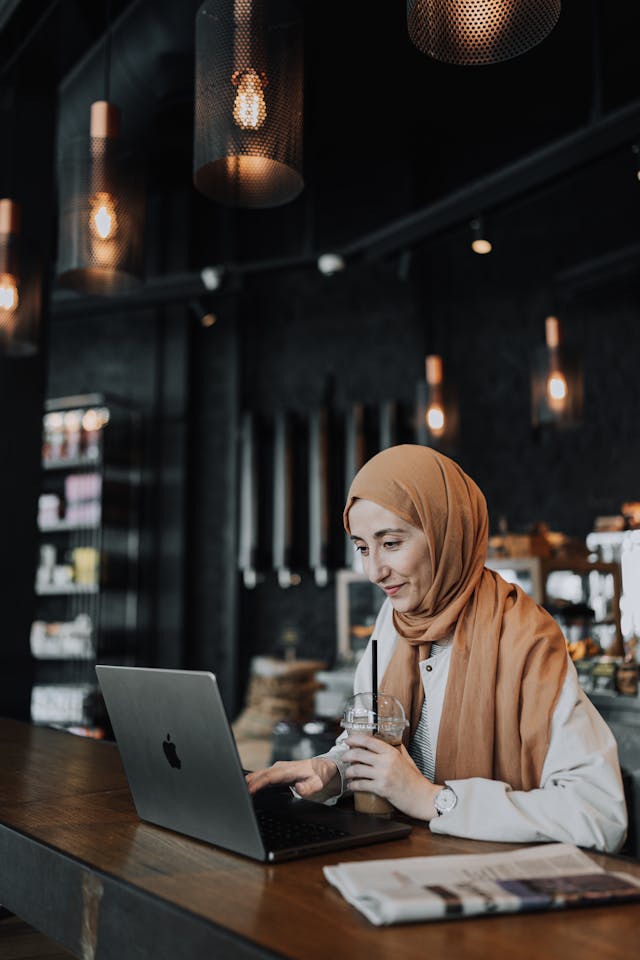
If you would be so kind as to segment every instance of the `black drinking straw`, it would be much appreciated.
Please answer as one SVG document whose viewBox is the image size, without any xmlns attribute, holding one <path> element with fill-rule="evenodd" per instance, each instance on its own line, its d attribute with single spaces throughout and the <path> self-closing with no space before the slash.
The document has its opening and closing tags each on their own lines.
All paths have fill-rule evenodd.
<svg viewBox="0 0 640 960">
<path fill-rule="evenodd" d="M 378 698 L 377 659 L 377 641 L 374 637 L 371 642 L 372 672 L 372 699 L 373 721 L 373 733 L 378 733 Z"/>
</svg>

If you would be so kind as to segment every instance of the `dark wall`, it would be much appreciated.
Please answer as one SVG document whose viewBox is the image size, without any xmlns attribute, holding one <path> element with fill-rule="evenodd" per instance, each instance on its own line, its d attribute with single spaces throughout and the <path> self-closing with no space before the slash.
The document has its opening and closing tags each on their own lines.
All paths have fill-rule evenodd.
<svg viewBox="0 0 640 960">
<path fill-rule="evenodd" d="M 469 253 L 466 229 L 429 240 L 407 256 L 370 264 L 360 263 L 333 277 L 323 277 L 312 267 L 255 274 L 212 300 L 219 321 L 211 328 L 200 328 L 187 306 L 52 324 L 48 393 L 54 395 L 91 389 L 127 395 L 144 413 L 143 453 L 148 487 L 143 517 L 150 649 L 153 662 L 216 670 L 224 679 L 225 698 L 232 714 L 239 706 L 251 655 L 280 649 L 284 630 L 295 629 L 301 655 L 333 661 L 335 646 L 335 586 L 316 587 L 308 563 L 305 525 L 308 499 L 305 465 L 308 415 L 322 404 L 330 411 L 331 437 L 333 566 L 342 565 L 343 419 L 357 401 L 375 413 L 380 403 L 394 399 L 401 410 L 398 440 L 412 440 L 416 386 L 423 376 L 425 352 L 442 353 L 446 377 L 456 384 L 460 405 L 460 437 L 453 453 L 486 493 L 494 530 L 501 515 L 513 530 L 524 530 L 540 519 L 561 532 L 584 538 L 597 514 L 617 513 L 623 500 L 638 497 L 638 274 L 627 248 L 634 242 L 634 218 L 637 195 L 596 199 L 604 167 L 491 216 L 495 252 L 484 259 Z M 285 590 L 277 585 L 268 542 L 261 547 L 262 573 L 254 590 L 244 588 L 237 570 L 238 458 L 239 423 L 243 411 L 253 412 L 258 424 L 265 490 L 270 482 L 269 453 L 274 416 L 287 410 L 296 422 L 298 542 L 294 568 L 301 582 Z M 534 433 L 530 423 L 529 378 L 532 353 L 544 340 L 544 317 L 551 312 L 562 317 L 566 341 L 582 350 L 585 380 L 585 422 L 572 431 Z M 263 527 L 268 539 L 270 504 L 262 494 Z M 206 244 L 190 254 L 198 263 L 208 262 Z"/>
</svg>

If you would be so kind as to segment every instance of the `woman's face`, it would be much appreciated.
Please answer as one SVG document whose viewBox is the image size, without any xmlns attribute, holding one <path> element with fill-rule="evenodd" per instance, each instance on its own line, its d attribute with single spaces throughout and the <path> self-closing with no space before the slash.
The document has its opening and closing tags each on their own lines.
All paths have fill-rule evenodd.
<svg viewBox="0 0 640 960">
<path fill-rule="evenodd" d="M 349 524 L 352 540 L 362 556 L 365 573 L 371 581 L 381 587 L 389 598 L 395 610 L 401 613 L 410 613 L 418 609 L 432 584 L 433 576 L 427 548 L 427 539 L 423 531 L 415 527 L 388 510 L 371 501 L 360 499 L 355 501 L 349 512 Z"/>
</svg>

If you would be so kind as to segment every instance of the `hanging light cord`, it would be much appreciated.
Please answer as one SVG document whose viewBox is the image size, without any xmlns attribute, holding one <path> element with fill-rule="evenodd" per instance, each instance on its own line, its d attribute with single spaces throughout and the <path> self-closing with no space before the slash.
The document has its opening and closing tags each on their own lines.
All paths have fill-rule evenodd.
<svg viewBox="0 0 640 960">
<path fill-rule="evenodd" d="M 11 56 L 5 60 L 0 71 L 0 78 L 6 76 L 40 30 L 55 9 L 60 4 L 60 0 L 53 0 L 53 2 L 49 5 L 23 40 L 13 52 Z"/>
<path fill-rule="evenodd" d="M 104 97 L 105 101 L 109 101 L 110 93 L 110 78 L 111 56 L 112 41 L 111 34 L 111 13 L 112 11 L 111 0 L 106 0 L 106 19 L 105 42 L 104 73 Z"/>
<path fill-rule="evenodd" d="M 590 122 L 593 123 L 600 119 L 602 114 L 602 72 L 600 34 L 600 4 L 599 0 L 592 0 L 591 9 L 592 47 L 592 100 L 590 114 Z"/>
</svg>

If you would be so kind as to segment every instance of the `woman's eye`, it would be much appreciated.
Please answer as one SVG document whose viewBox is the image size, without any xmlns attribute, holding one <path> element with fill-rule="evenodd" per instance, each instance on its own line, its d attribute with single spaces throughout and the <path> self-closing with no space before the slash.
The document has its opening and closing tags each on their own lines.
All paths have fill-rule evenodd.
<svg viewBox="0 0 640 960">
<path fill-rule="evenodd" d="M 368 551 L 366 546 L 361 544 L 355 544 L 354 542 L 354 548 L 356 552 L 360 552 L 364 555 L 366 555 Z"/>
<path fill-rule="evenodd" d="M 400 541 L 385 541 L 384 544 L 385 549 L 393 549 L 400 545 Z"/>
</svg>

